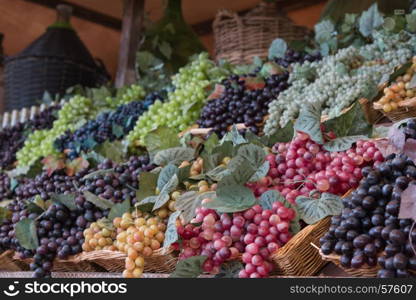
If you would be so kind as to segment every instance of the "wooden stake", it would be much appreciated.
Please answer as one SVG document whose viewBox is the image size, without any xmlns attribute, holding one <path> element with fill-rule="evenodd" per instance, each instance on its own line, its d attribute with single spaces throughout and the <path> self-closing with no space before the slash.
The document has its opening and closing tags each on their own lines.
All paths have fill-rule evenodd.
<svg viewBox="0 0 416 300">
<path fill-rule="evenodd" d="M 120 43 L 118 67 L 115 84 L 117 88 L 136 82 L 135 62 L 137 49 L 142 32 L 144 15 L 144 4 L 145 0 L 124 0 L 124 7 L 122 25 L 122 31 Z"/>
</svg>

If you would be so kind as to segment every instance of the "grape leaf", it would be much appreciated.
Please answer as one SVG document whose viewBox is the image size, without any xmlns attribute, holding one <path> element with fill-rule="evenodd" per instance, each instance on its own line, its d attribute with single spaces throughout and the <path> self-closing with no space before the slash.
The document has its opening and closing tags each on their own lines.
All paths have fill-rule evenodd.
<svg viewBox="0 0 416 300">
<path fill-rule="evenodd" d="M 109 168 L 111 169 L 103 169 L 92 172 L 84 176 L 83 179 L 88 179 L 100 176 L 103 176 L 109 174 L 114 174 L 114 168 Z"/>
<path fill-rule="evenodd" d="M 129 212 L 131 208 L 130 199 L 127 199 L 121 203 L 114 204 L 111 208 L 109 213 L 108 215 L 108 219 L 111 221 L 115 219 L 113 218 L 120 217 L 124 214 L 124 213 Z"/>
<path fill-rule="evenodd" d="M 220 142 L 220 144 L 222 144 L 228 141 L 230 141 L 232 142 L 234 146 L 242 144 L 247 143 L 247 142 L 244 138 L 239 132 L 237 128 L 234 123 L 234 125 L 232 127 L 231 131 L 224 135 Z"/>
<path fill-rule="evenodd" d="M 357 136 L 347 136 L 336 138 L 325 143 L 323 146 L 324 149 L 331 152 L 336 152 L 345 151 L 351 148 L 352 145 L 359 140 L 363 140 L 368 138 L 365 136 L 359 135 Z"/>
<path fill-rule="evenodd" d="M 86 200 L 87 201 L 92 203 L 99 208 L 104 209 L 102 210 L 110 209 L 115 204 L 109 200 L 99 197 L 92 193 L 88 191 L 84 191 L 83 194 Z"/>
<path fill-rule="evenodd" d="M 182 218 L 187 225 L 195 216 L 195 212 L 196 208 L 201 206 L 201 203 L 204 198 L 210 198 L 212 199 L 216 196 L 216 192 L 207 192 L 200 194 L 195 191 L 188 191 L 183 194 L 176 200 L 175 205 L 176 210 L 182 211 Z"/>
<path fill-rule="evenodd" d="M 172 164 L 168 164 L 168 165 L 164 167 L 161 171 L 157 180 L 157 188 L 158 188 L 160 192 L 163 188 L 169 181 L 173 176 L 178 174 L 178 167 Z"/>
<path fill-rule="evenodd" d="M 135 207 L 141 211 L 150 213 L 152 210 L 155 202 L 158 196 L 150 196 L 143 199 L 143 200 L 135 204 Z"/>
<path fill-rule="evenodd" d="M 285 57 L 285 54 L 287 50 L 287 44 L 283 39 L 279 38 L 277 38 L 272 42 L 268 52 L 268 57 L 271 61 L 275 59 L 276 58 L 281 58 Z"/>
<path fill-rule="evenodd" d="M 245 81 L 245 85 L 246 89 L 251 90 L 256 90 L 263 89 L 265 86 L 265 82 L 263 78 L 259 77 L 246 77 L 242 79 Z"/>
<path fill-rule="evenodd" d="M 329 20 L 323 20 L 315 25 L 314 27 L 315 33 L 315 40 L 320 44 L 327 42 L 331 37 L 335 31 L 335 27 L 333 23 Z"/>
<path fill-rule="evenodd" d="M 414 33 L 416 32 L 416 14 L 412 13 L 413 14 L 409 14 L 405 16 L 407 24 L 406 29 L 411 32 Z"/>
<path fill-rule="evenodd" d="M 259 72 L 262 77 L 266 78 L 271 76 L 272 75 L 280 74 L 284 72 L 285 71 L 284 68 L 273 62 L 268 62 L 264 64 Z"/>
<path fill-rule="evenodd" d="M 206 175 L 207 176 L 211 179 L 218 182 L 222 180 L 224 176 L 228 175 L 229 174 L 229 170 L 226 168 L 222 166 L 218 166 L 213 169 L 207 172 Z"/>
<path fill-rule="evenodd" d="M 187 165 L 187 166 L 179 168 L 177 174 L 178 178 L 178 182 L 181 183 L 182 183 L 187 180 L 190 176 L 191 165 Z"/>
<path fill-rule="evenodd" d="M 48 176 L 51 176 L 55 171 L 60 170 L 65 168 L 65 163 L 62 156 L 50 155 L 41 160 L 44 165 L 45 170 L 46 169 Z"/>
<path fill-rule="evenodd" d="M 412 89 L 416 88 L 416 73 L 414 73 L 409 83 L 409 85 L 408 89 Z"/>
<path fill-rule="evenodd" d="M 216 133 L 212 133 L 207 139 L 204 143 L 204 151 L 207 151 L 207 153 L 211 154 L 213 150 L 219 143 L 219 139 Z"/>
<path fill-rule="evenodd" d="M 16 238 L 21 246 L 26 249 L 29 250 L 35 250 L 39 245 L 36 228 L 35 220 L 27 218 L 18 222 L 15 226 L 15 234 Z"/>
<path fill-rule="evenodd" d="M 124 132 L 123 127 L 117 124 L 113 124 L 112 127 L 112 134 L 117 138 L 121 138 L 124 134 Z"/>
<path fill-rule="evenodd" d="M 137 192 L 136 193 L 136 198 L 138 202 L 146 198 L 155 194 L 157 186 L 158 174 L 156 174 L 149 172 L 141 172 L 139 176 L 139 188 Z"/>
<path fill-rule="evenodd" d="M 202 274 L 203 270 L 202 271 L 202 266 L 207 258 L 206 256 L 195 256 L 185 259 L 179 260 L 177 264 L 174 272 L 170 274 L 169 278 L 195 278 Z"/>
<path fill-rule="evenodd" d="M 256 171 L 248 181 L 251 182 L 255 182 L 266 176 L 268 173 L 270 168 L 270 164 L 269 161 L 264 161 L 264 162 Z"/>
<path fill-rule="evenodd" d="M 321 130 L 321 107 L 317 105 L 313 104 L 305 104 L 299 115 L 299 116 L 295 123 L 294 128 L 296 130 L 308 134 L 311 139 L 312 140 L 319 144 L 324 144 L 323 136 Z"/>
<path fill-rule="evenodd" d="M 416 222 L 416 185 L 414 184 L 409 184 L 409 185 L 401 194 L 401 198 L 399 214 L 399 219 L 411 219 Z"/>
<path fill-rule="evenodd" d="M 184 161 L 189 161 L 193 159 L 195 154 L 195 150 L 191 148 L 181 147 L 174 147 L 176 148 L 165 149 L 167 150 L 162 150 L 156 153 L 153 159 L 153 162 L 157 165 L 164 166 L 168 164 L 172 164 L 177 165 L 181 164 Z"/>
<path fill-rule="evenodd" d="M 76 197 L 75 194 L 52 194 L 50 197 L 53 202 L 61 204 L 68 208 L 69 210 L 73 211 L 77 210 L 77 206 L 75 200 Z"/>
<path fill-rule="evenodd" d="M 165 234 L 165 237 L 163 245 L 164 248 L 168 248 L 171 244 L 176 242 L 178 239 L 178 235 L 177 231 L 176 222 L 177 219 L 181 213 L 180 211 L 175 211 L 177 212 L 172 213 L 169 218 Z"/>
<path fill-rule="evenodd" d="M 292 122 L 288 122 L 284 128 L 281 128 L 271 135 L 270 136 L 266 135 L 267 141 L 266 146 L 272 147 L 275 144 L 279 142 L 284 142 L 282 143 L 288 142 L 292 140 L 294 136 L 294 125 Z"/>
<path fill-rule="evenodd" d="M 222 94 L 223 94 L 225 90 L 225 86 L 220 84 L 216 84 L 214 89 L 210 95 L 209 95 L 207 99 L 210 100 L 220 98 Z"/>
<path fill-rule="evenodd" d="M 384 21 L 384 20 L 378 9 L 378 7 L 377 3 L 372 4 L 370 8 L 362 13 L 359 19 L 359 30 L 361 34 L 365 37 L 369 37 L 373 32 L 376 29 L 382 25 L 383 25 Z"/>
<path fill-rule="evenodd" d="M 308 224 L 313 224 L 321 220 L 327 216 L 339 215 L 342 211 L 343 205 L 340 197 L 338 196 L 327 193 L 323 193 L 319 199 L 302 196 L 297 197 L 296 201 L 301 220 L 303 220 Z"/>
<path fill-rule="evenodd" d="M 219 186 L 217 190 L 217 197 L 210 202 L 206 203 L 204 206 L 208 208 L 217 210 L 218 212 L 227 213 L 237 212 L 245 210 L 251 207 L 256 203 L 256 199 L 252 191 L 248 188 L 244 186 L 240 185 L 231 185 L 227 186 Z"/>
<path fill-rule="evenodd" d="M 238 278 L 238 273 L 244 268 L 243 263 L 237 260 L 232 260 L 234 261 L 228 261 L 222 264 L 221 263 L 220 271 L 213 277 L 216 278 Z"/>
<path fill-rule="evenodd" d="M 11 211 L 4 207 L 0 207 L 0 224 L 1 224 L 6 220 L 10 219 L 11 215 L 12 215 Z"/>
<path fill-rule="evenodd" d="M 125 149 L 123 145 L 120 141 L 117 141 L 111 142 L 107 140 L 102 144 L 96 147 L 96 152 L 101 155 L 105 158 L 109 159 L 114 162 L 118 163 L 122 163 L 124 161 L 125 153 Z"/>
<path fill-rule="evenodd" d="M 180 141 L 175 130 L 165 127 L 160 127 L 147 134 L 144 138 L 144 144 L 150 153 L 156 152 L 158 151 L 180 146 Z"/>
<path fill-rule="evenodd" d="M 66 164 L 66 174 L 69 176 L 73 176 L 79 172 L 89 167 L 89 163 L 88 160 L 87 160 L 82 157 L 79 157 L 75 159 Z"/>
<path fill-rule="evenodd" d="M 175 173 L 163 187 L 160 192 L 160 193 L 156 198 L 155 203 L 153 207 L 153 211 L 161 207 L 168 202 L 170 198 L 169 195 L 176 188 L 178 184 L 178 178 L 176 174 Z"/>
</svg>

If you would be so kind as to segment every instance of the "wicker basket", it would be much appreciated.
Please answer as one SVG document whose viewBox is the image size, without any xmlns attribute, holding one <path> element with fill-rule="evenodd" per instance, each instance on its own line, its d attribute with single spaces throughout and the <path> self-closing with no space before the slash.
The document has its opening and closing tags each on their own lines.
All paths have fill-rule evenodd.
<svg viewBox="0 0 416 300">
<path fill-rule="evenodd" d="M 347 268 L 343 267 L 340 263 L 340 257 L 341 256 L 332 254 L 328 255 L 324 255 L 319 249 L 319 253 L 322 259 L 328 262 L 331 262 L 346 272 L 354 277 L 359 277 L 372 278 L 377 277 L 377 273 L 380 268 L 379 266 L 369 267 L 371 266 L 365 265 L 359 269 Z"/>
<path fill-rule="evenodd" d="M 58 21 L 65 15 L 66 26 L 62 26 L 63 22 L 59 22 L 49 27 L 44 34 L 37 39 L 19 54 L 15 56 L 7 58 L 5 62 L 5 83 L 6 111 L 17 109 L 34 105 L 36 101 L 42 99 L 44 92 L 47 91 L 52 95 L 59 94 L 64 94 L 67 88 L 79 84 L 83 86 L 92 87 L 104 84 L 109 80 L 109 76 L 103 65 L 97 64 L 77 34 L 68 23 L 70 12 L 66 6 L 58 8 Z"/>
<path fill-rule="evenodd" d="M 101 250 L 99 251 L 83 252 L 64 260 L 55 259 L 53 266 L 53 272 L 59 272 L 122 272 L 125 268 L 125 262 L 126 254 L 117 251 Z M 161 249 L 156 251 L 155 251 L 153 255 L 145 258 L 145 272 L 152 273 L 171 273 L 175 268 L 178 259 L 173 255 L 172 251 L 165 251 Z M 11 259 L 19 265 L 19 270 L 29 270 L 29 265 L 34 259 L 21 259 L 16 253 Z M 9 271 L 17 271 L 15 269 L 11 270 Z"/>
<path fill-rule="evenodd" d="M 274 3 L 266 3 L 262 2 L 255 8 L 243 16 L 239 16 L 237 13 L 227 10 L 220 10 L 217 14 L 213 24 L 213 28 L 215 41 L 215 46 L 216 60 L 225 59 L 234 64 L 251 63 L 253 57 L 256 56 L 263 58 L 267 57 L 268 50 L 272 41 L 277 38 L 281 38 L 288 41 L 303 39 L 311 33 L 309 29 L 296 25 L 286 16 L 281 12 L 278 11 L 278 4 Z"/>
<path fill-rule="evenodd" d="M 330 224 L 330 216 L 314 224 L 307 226 L 297 234 L 284 246 L 273 253 L 271 257 L 277 268 L 277 275 L 294 276 L 311 276 L 317 274 L 327 262 L 321 259 L 320 255 L 313 248 L 312 243 L 319 243 L 319 240 L 329 228 Z"/>
<path fill-rule="evenodd" d="M 25 264 L 22 262 L 15 260 L 13 256 L 14 252 L 12 250 L 8 250 L 0 254 L 0 270 L 5 271 L 12 271 L 10 272 L 25 270 Z"/>
<path fill-rule="evenodd" d="M 397 109 L 393 111 L 386 113 L 388 112 L 383 112 L 383 113 L 387 118 L 393 122 L 397 122 L 403 120 L 403 119 L 412 118 L 416 117 L 416 107 L 412 107 L 414 106 L 410 107 L 400 107 Z"/>
</svg>

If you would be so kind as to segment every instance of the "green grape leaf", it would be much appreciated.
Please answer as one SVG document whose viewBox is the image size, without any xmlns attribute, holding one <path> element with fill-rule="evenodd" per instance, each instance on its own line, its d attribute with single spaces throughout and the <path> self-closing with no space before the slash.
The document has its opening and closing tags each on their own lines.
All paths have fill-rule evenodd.
<svg viewBox="0 0 416 300">
<path fill-rule="evenodd" d="M 105 158 L 109 159 L 114 162 L 119 163 L 120 163 L 124 162 L 125 158 L 126 151 L 124 146 L 123 145 L 120 141 L 117 141 L 111 142 L 107 140 L 102 144 L 96 147 L 96 152 L 101 155 Z"/>
<path fill-rule="evenodd" d="M 302 196 L 297 197 L 296 201 L 301 219 L 305 221 L 308 224 L 313 224 L 319 221 L 328 216 L 338 215 L 342 213 L 343 205 L 341 199 L 341 197 L 327 193 L 323 193 L 319 199 Z"/>
<path fill-rule="evenodd" d="M 181 211 L 183 220 L 186 224 L 190 223 L 193 218 L 195 217 L 196 213 L 195 214 L 196 208 L 200 207 L 203 199 L 208 198 L 214 199 L 217 193 L 212 191 L 206 192 L 201 194 L 195 191 L 188 191 L 183 194 L 176 200 L 175 205 L 176 210 Z"/>
<path fill-rule="evenodd" d="M 245 159 L 250 162 L 251 165 L 256 169 L 260 167 L 261 167 L 264 162 L 266 155 L 265 150 L 262 148 L 253 144 L 242 145 L 238 150 L 237 155 Z"/>
<path fill-rule="evenodd" d="M 283 39 L 279 38 L 277 38 L 272 42 L 268 52 L 268 56 L 269 60 L 272 60 L 276 58 L 282 58 L 284 57 L 287 50 L 287 44 Z"/>
<path fill-rule="evenodd" d="M 255 174 L 256 170 L 252 165 L 250 161 L 246 159 L 241 156 L 236 156 L 229 162 L 228 166 L 227 171 L 219 182 L 217 186 L 225 186 L 239 184 L 243 184 L 247 183 L 250 179 Z"/>
<path fill-rule="evenodd" d="M 226 168 L 222 166 L 218 166 L 213 169 L 207 172 L 206 175 L 207 176 L 214 181 L 221 181 L 223 177 L 229 174 L 229 170 Z"/>
<path fill-rule="evenodd" d="M 116 137 L 118 139 L 124 136 L 124 131 L 122 126 L 115 124 L 113 124 L 112 127 L 112 135 L 113 133 Z"/>
<path fill-rule="evenodd" d="M 194 101 L 189 103 L 188 103 L 182 106 L 181 108 L 184 115 L 188 115 L 188 114 L 193 108 L 198 107 L 200 103 L 198 101 Z"/>
<path fill-rule="evenodd" d="M 227 186 L 219 186 L 217 190 L 217 197 L 210 202 L 206 203 L 204 206 L 208 208 L 217 210 L 218 212 L 225 213 L 231 213 L 236 212 L 243 211 L 251 207 L 256 203 L 256 199 L 252 191 L 248 188 L 244 186 L 240 185 L 229 185 Z"/>
<path fill-rule="evenodd" d="M 19 184 L 19 181 L 14 178 L 11 178 L 10 181 L 10 187 L 9 187 L 12 192 L 14 191 Z"/>
<path fill-rule="evenodd" d="M 191 165 L 187 165 L 187 166 L 179 168 L 177 174 L 179 183 L 182 183 L 187 180 L 190 176 Z"/>
<path fill-rule="evenodd" d="M 249 182 L 255 182 L 266 176 L 267 176 L 268 173 L 270 168 L 270 164 L 269 161 L 264 161 L 264 162 L 256 171 L 252 176 L 251 178 L 250 176 Z"/>
<path fill-rule="evenodd" d="M 127 199 L 121 203 L 114 204 L 111 208 L 109 213 L 108 215 L 108 219 L 111 221 L 115 219 L 116 217 L 120 217 L 125 213 L 129 212 L 131 208 L 130 199 Z"/>
<path fill-rule="evenodd" d="M 180 146 L 180 141 L 175 130 L 165 127 L 160 127 L 147 134 L 144 138 L 144 143 L 150 154 L 158 151 Z"/>
<path fill-rule="evenodd" d="M 195 150 L 191 148 L 181 147 L 174 147 L 176 148 L 172 148 L 164 150 L 158 151 L 155 155 L 153 159 L 153 162 L 157 165 L 164 166 L 168 164 L 172 164 L 177 165 L 181 164 L 184 161 L 190 161 L 194 158 L 195 152 Z"/>
<path fill-rule="evenodd" d="M 390 17 L 386 17 L 384 20 L 383 28 L 387 31 L 394 31 L 395 27 L 396 27 L 396 23 L 394 18 Z"/>
<path fill-rule="evenodd" d="M 270 77 L 272 75 L 280 74 L 284 72 L 285 70 L 284 68 L 277 64 L 273 62 L 266 62 L 262 67 L 259 73 L 264 78 Z"/>
<path fill-rule="evenodd" d="M 368 136 L 372 134 L 373 126 L 367 122 L 364 112 L 360 104 L 357 101 L 349 110 L 337 117 L 328 120 L 323 123 L 326 131 L 330 131 L 334 132 L 337 137 L 351 136 L 360 135 L 364 135 Z"/>
<path fill-rule="evenodd" d="M 234 125 L 233 124 L 231 131 L 229 132 L 221 139 L 220 144 L 222 144 L 227 141 L 231 141 L 233 144 L 234 145 L 238 145 L 243 144 L 248 142 L 244 139 L 244 138 L 238 131 L 237 127 Z"/>
<path fill-rule="evenodd" d="M 33 213 L 42 214 L 46 209 L 46 204 L 44 200 L 38 195 L 37 195 L 32 198 L 26 201 L 26 208 L 28 212 Z"/>
<path fill-rule="evenodd" d="M 105 159 L 103 156 L 94 151 L 91 151 L 87 153 L 83 153 L 81 157 L 89 161 L 91 165 L 92 166 L 96 166 L 104 161 Z M 86 176 L 88 176 L 87 174 Z"/>
<path fill-rule="evenodd" d="M 315 33 L 315 40 L 320 44 L 327 42 L 332 36 L 335 31 L 335 27 L 333 23 L 329 20 L 323 20 L 315 25 L 314 27 Z"/>
<path fill-rule="evenodd" d="M 104 209 L 102 210 L 111 209 L 114 204 L 114 203 L 109 200 L 99 197 L 92 193 L 88 191 L 84 191 L 83 194 L 86 200 L 87 201 L 92 203 L 99 208 Z"/>
<path fill-rule="evenodd" d="M 216 278 L 238 278 L 238 273 L 244 268 L 243 263 L 237 260 L 232 260 L 234 261 L 228 261 L 222 264 L 221 263 L 220 271 L 213 277 Z"/>
<path fill-rule="evenodd" d="M 155 202 L 158 197 L 159 196 L 150 196 L 143 199 L 143 200 L 135 204 L 135 207 L 141 211 L 150 213 L 152 210 Z"/>
<path fill-rule="evenodd" d="M 12 214 L 11 211 L 4 207 L 0 207 L 0 223 L 2 223 L 6 220 L 10 219 Z"/>
<path fill-rule="evenodd" d="M 345 24 L 351 25 L 355 25 L 358 17 L 358 14 L 352 13 L 346 13 L 345 16 L 344 20 Z"/>
<path fill-rule="evenodd" d="M 156 190 L 157 186 L 158 176 L 160 175 L 149 172 L 141 172 L 139 176 L 139 188 L 136 193 L 136 198 L 138 202 L 150 196 L 155 195 Z"/>
<path fill-rule="evenodd" d="M 285 127 L 281 128 L 271 135 L 270 136 L 266 135 L 267 141 L 266 146 L 272 147 L 276 143 L 280 142 L 284 143 L 289 142 L 293 139 L 295 133 L 294 130 L 294 123 L 290 122 L 288 122 Z"/>
<path fill-rule="evenodd" d="M 168 248 L 171 244 L 175 243 L 178 239 L 179 238 L 176 225 L 176 221 L 178 217 L 179 217 L 181 213 L 180 211 L 176 211 L 169 216 L 168 222 L 165 234 L 165 237 L 163 245 L 164 248 Z"/>
<path fill-rule="evenodd" d="M 378 9 L 378 7 L 377 3 L 372 4 L 370 8 L 362 13 L 359 19 L 359 30 L 361 34 L 365 37 L 368 37 L 372 35 L 373 31 L 382 25 L 383 25 L 384 21 L 384 20 Z"/>
<path fill-rule="evenodd" d="M 103 176 L 113 174 L 115 174 L 114 168 L 109 168 L 111 169 L 103 169 L 92 172 L 84 176 L 82 179 L 87 179 L 94 178 L 99 176 Z"/>
<path fill-rule="evenodd" d="M 323 146 L 324 149 L 330 152 L 336 152 L 345 151 L 351 148 L 353 144 L 359 140 L 363 140 L 368 138 L 367 136 L 359 135 L 357 136 L 347 136 L 336 138 L 330 141 L 326 142 Z"/>
<path fill-rule="evenodd" d="M 203 273 L 202 267 L 204 263 L 207 258 L 206 256 L 195 256 L 185 259 L 179 260 L 177 264 L 174 272 L 170 274 L 169 278 L 196 278 Z"/>
<path fill-rule="evenodd" d="M 407 25 L 406 24 L 406 29 L 411 32 L 414 33 L 416 32 L 416 14 L 412 13 L 405 16 Z"/>
<path fill-rule="evenodd" d="M 36 225 L 35 220 L 34 220 L 27 218 L 18 222 L 15 226 L 15 235 L 20 245 L 24 248 L 28 250 L 35 250 L 39 245 L 38 237 L 37 236 Z"/>
<path fill-rule="evenodd" d="M 156 198 L 155 203 L 153 207 L 153 211 L 159 208 L 160 208 L 169 201 L 170 197 L 169 198 L 169 194 L 175 190 L 178 185 L 179 184 L 177 175 L 175 173 L 163 187 L 160 192 L 160 193 Z"/>
<path fill-rule="evenodd" d="M 170 44 L 165 41 L 161 41 L 163 42 L 159 45 L 159 49 L 162 54 L 169 60 L 171 59 L 172 52 L 172 48 Z"/>
<path fill-rule="evenodd" d="M 321 130 L 321 107 L 317 105 L 313 104 L 305 104 L 301 110 L 298 118 L 295 123 L 294 128 L 296 130 L 308 134 L 311 139 L 312 140 L 319 144 L 323 144 L 324 142 L 323 136 Z"/>
<path fill-rule="evenodd" d="M 263 61 L 260 57 L 256 55 L 256 56 L 253 57 L 253 65 L 257 67 L 261 67 L 263 65 Z"/>
<path fill-rule="evenodd" d="M 216 133 L 212 133 L 207 139 L 204 143 L 204 151 L 207 151 L 207 153 L 211 154 L 214 148 L 219 145 L 219 139 Z"/>
<path fill-rule="evenodd" d="M 161 171 L 157 180 L 157 188 L 161 191 L 163 188 L 169 181 L 173 176 L 178 174 L 178 167 L 172 164 L 168 164 L 168 165 L 164 167 Z"/>
<path fill-rule="evenodd" d="M 409 83 L 409 87 L 407 88 L 412 89 L 416 88 L 416 73 L 414 73 Z"/>
<path fill-rule="evenodd" d="M 75 201 L 76 195 L 74 194 L 52 194 L 50 197 L 52 201 L 53 202 L 61 204 L 68 208 L 69 210 L 73 211 L 77 210 L 77 206 Z"/>
</svg>

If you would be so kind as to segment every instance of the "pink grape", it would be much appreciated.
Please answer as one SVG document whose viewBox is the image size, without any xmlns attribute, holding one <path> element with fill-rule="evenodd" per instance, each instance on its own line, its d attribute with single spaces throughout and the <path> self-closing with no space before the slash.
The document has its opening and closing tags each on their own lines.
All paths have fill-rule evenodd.
<svg viewBox="0 0 416 300">
<path fill-rule="evenodd" d="M 259 246 L 255 243 L 251 243 L 247 245 L 245 249 L 246 251 L 247 252 L 253 255 L 257 254 L 259 250 Z"/>
</svg>

